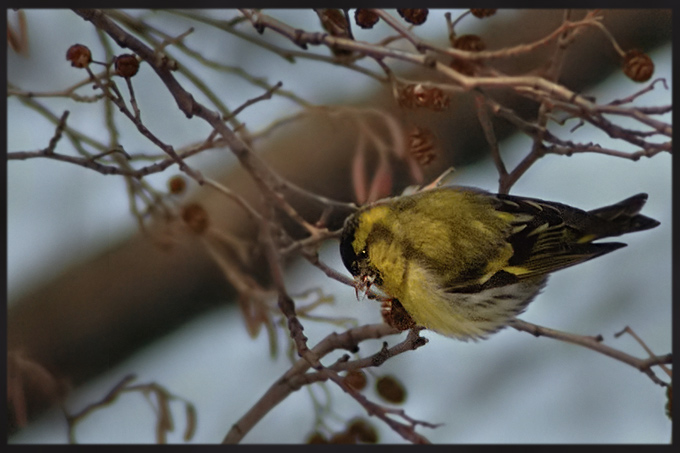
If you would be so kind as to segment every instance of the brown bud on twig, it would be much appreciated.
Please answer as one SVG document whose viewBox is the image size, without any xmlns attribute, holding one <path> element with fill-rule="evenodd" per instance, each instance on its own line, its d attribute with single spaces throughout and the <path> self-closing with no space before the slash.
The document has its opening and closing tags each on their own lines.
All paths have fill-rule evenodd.
<svg viewBox="0 0 680 453">
<path fill-rule="evenodd" d="M 623 70 L 626 75 L 627 76 L 634 81 L 639 82 L 644 82 L 650 79 L 654 72 L 654 63 L 648 55 L 636 49 L 626 52 L 623 59 Z"/>
<path fill-rule="evenodd" d="M 427 128 L 416 127 L 408 136 L 408 148 L 409 152 L 421 166 L 426 166 L 433 161 L 437 154 L 434 148 L 434 134 Z"/>
<path fill-rule="evenodd" d="M 397 9 L 398 13 L 408 22 L 414 25 L 421 25 L 426 21 L 429 11 L 428 9 Z"/>
<path fill-rule="evenodd" d="M 387 401 L 392 403 L 399 404 L 404 402 L 406 397 L 406 392 L 403 386 L 396 378 L 389 376 L 383 376 L 376 381 L 376 388 L 378 395 Z"/>
<path fill-rule="evenodd" d="M 83 68 L 87 67 L 92 61 L 92 57 L 90 49 L 88 47 L 81 44 L 75 44 L 70 46 L 66 54 L 66 59 L 71 62 L 72 67 Z"/>
<path fill-rule="evenodd" d="M 375 12 L 368 9 L 358 8 L 355 12 L 355 20 L 356 24 L 362 28 L 367 29 L 371 29 L 379 20 L 379 16 Z"/>
<path fill-rule="evenodd" d="M 131 54 L 122 54 L 124 55 L 117 56 L 114 61 L 115 73 L 119 76 L 126 78 L 132 77 L 138 72 L 139 66 L 139 62 L 135 56 Z"/>
<path fill-rule="evenodd" d="M 497 10 L 498 9 L 488 8 L 471 8 L 470 11 L 472 15 L 476 17 L 481 19 L 482 18 L 488 17 L 496 14 Z"/>
<path fill-rule="evenodd" d="M 181 216 L 183 220 L 190 229 L 197 234 L 201 234 L 205 232 L 209 225 L 209 217 L 203 206 L 197 203 L 193 203 L 188 205 L 187 205 L 182 209 Z"/>
</svg>

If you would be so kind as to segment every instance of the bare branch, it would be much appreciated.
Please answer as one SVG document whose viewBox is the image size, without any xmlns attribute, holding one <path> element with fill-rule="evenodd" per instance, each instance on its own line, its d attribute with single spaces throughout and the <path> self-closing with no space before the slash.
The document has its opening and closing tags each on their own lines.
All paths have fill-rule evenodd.
<svg viewBox="0 0 680 453">
<path fill-rule="evenodd" d="M 648 359 L 640 359 L 601 343 L 603 339 L 601 335 L 596 337 L 577 335 L 540 326 L 517 319 L 516 319 L 509 325 L 517 330 L 530 333 L 537 337 L 543 336 L 574 344 L 588 348 L 627 364 L 646 374 L 652 381 L 661 386 L 665 386 L 669 385 L 658 378 L 651 369 L 652 366 L 672 363 L 672 355 L 668 354 L 663 356 L 654 356 Z"/>
<path fill-rule="evenodd" d="M 302 375 L 312 366 L 306 359 L 301 358 L 280 378 L 276 381 L 249 411 L 236 422 L 224 438 L 223 443 L 237 443 L 249 432 L 252 427 L 274 407 L 283 400 L 291 393 L 298 390 L 303 383 L 293 380 Z M 350 329 L 341 334 L 331 333 L 314 347 L 310 351 L 320 359 L 335 350 L 342 349 L 354 351 L 361 342 L 370 339 L 375 339 L 398 333 L 396 329 L 386 324 L 373 324 Z"/>
</svg>

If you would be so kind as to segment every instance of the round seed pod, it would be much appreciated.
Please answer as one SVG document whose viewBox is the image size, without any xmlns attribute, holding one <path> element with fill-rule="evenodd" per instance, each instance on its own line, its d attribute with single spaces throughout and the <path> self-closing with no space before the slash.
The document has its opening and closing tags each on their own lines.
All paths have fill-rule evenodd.
<svg viewBox="0 0 680 453">
<path fill-rule="evenodd" d="M 363 8 L 359 8 L 355 10 L 355 21 L 358 26 L 365 29 L 371 29 L 379 20 L 379 16 L 374 12 L 368 9 Z"/>
<path fill-rule="evenodd" d="M 482 18 L 488 17 L 496 14 L 497 10 L 498 9 L 488 8 L 471 8 L 470 11 L 472 15 L 476 17 L 481 19 Z"/>
<path fill-rule="evenodd" d="M 83 68 L 87 67 L 92 61 L 92 57 L 90 49 L 86 46 L 81 44 L 75 44 L 70 46 L 66 54 L 66 60 L 70 61 L 72 67 Z"/>
<path fill-rule="evenodd" d="M 120 76 L 125 78 L 129 78 L 134 76 L 138 72 L 139 68 L 139 62 L 135 56 L 131 54 L 123 54 L 116 57 L 114 63 L 115 73 Z"/>
<path fill-rule="evenodd" d="M 406 391 L 401 383 L 395 378 L 391 376 L 383 376 L 376 381 L 376 388 L 378 395 L 390 403 L 399 404 L 403 403 L 406 398 Z"/>
<path fill-rule="evenodd" d="M 192 203 L 187 205 L 182 209 L 181 216 L 188 227 L 194 232 L 198 234 L 204 233 L 209 228 L 209 216 L 203 206 L 197 203 Z"/>
<path fill-rule="evenodd" d="M 650 79 L 654 72 L 654 63 L 648 55 L 639 50 L 636 49 L 626 52 L 623 58 L 623 70 L 626 76 L 637 82 L 644 82 Z"/>
<path fill-rule="evenodd" d="M 428 9 L 397 9 L 398 13 L 408 22 L 414 25 L 421 25 L 426 21 L 429 11 Z"/>
</svg>

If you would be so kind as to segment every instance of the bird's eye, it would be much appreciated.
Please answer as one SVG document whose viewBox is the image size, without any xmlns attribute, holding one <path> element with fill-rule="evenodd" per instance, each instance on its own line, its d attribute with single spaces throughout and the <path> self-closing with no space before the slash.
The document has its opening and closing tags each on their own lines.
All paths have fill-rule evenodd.
<svg viewBox="0 0 680 453">
<path fill-rule="evenodd" d="M 358 258 L 363 260 L 368 258 L 368 254 L 366 249 L 363 249 L 359 252 L 358 257 Z"/>
</svg>

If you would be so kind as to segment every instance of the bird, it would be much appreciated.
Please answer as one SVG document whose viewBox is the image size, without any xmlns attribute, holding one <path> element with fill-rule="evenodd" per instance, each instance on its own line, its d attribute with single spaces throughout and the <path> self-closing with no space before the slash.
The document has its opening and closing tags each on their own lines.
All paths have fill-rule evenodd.
<svg viewBox="0 0 680 453">
<path fill-rule="evenodd" d="M 661 223 L 640 213 L 648 197 L 647 193 L 640 193 L 617 203 L 588 211 L 557 202 L 506 194 L 496 194 L 472 187 L 441 186 L 377 201 L 361 207 L 345 220 L 340 239 L 340 252 L 343 263 L 354 277 L 357 294 L 377 288 L 384 294 L 383 315 L 387 322 L 402 330 L 418 326 L 461 341 L 484 339 L 503 328 L 519 315 L 545 286 L 550 273 L 591 260 L 626 246 L 620 242 L 595 242 L 602 239 L 654 228 Z"/>
</svg>

